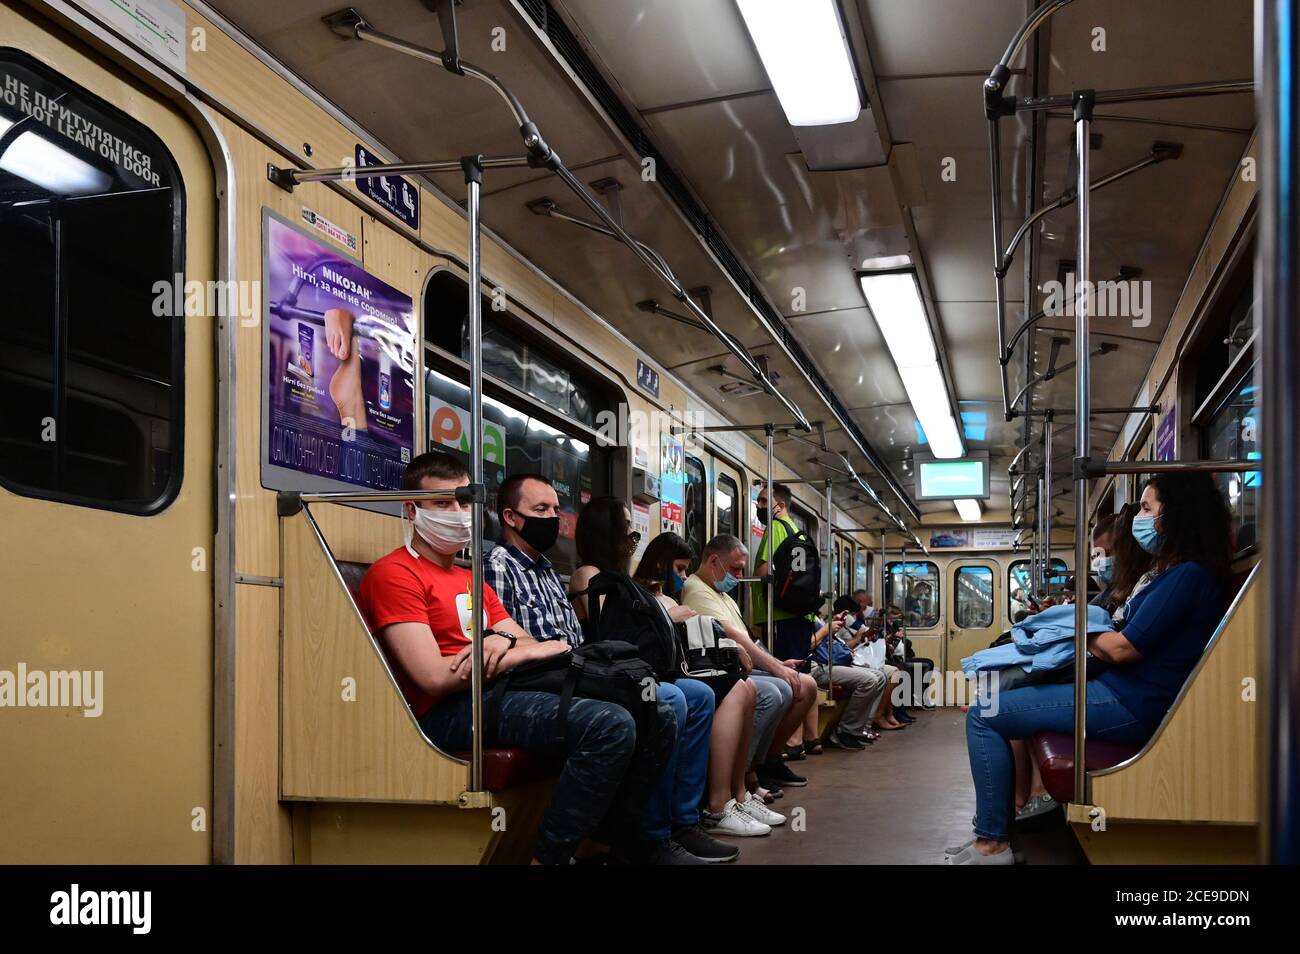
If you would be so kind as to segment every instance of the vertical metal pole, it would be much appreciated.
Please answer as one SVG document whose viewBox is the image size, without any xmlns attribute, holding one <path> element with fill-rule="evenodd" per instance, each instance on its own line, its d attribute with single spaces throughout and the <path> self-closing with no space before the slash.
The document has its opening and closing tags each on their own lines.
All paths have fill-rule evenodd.
<svg viewBox="0 0 1300 954">
<path fill-rule="evenodd" d="M 1043 534 L 1045 522 L 1044 513 L 1044 477 L 1040 474 L 1038 480 L 1037 501 L 1036 499 L 1037 515 L 1035 530 L 1036 570 L 1035 593 L 1041 599 L 1047 595 L 1047 586 L 1049 575 L 1047 570 L 1046 545 Z"/>
<path fill-rule="evenodd" d="M 472 714 L 472 743 L 468 790 L 474 792 L 484 791 L 483 756 L 483 727 L 484 665 L 483 640 L 484 622 L 483 540 L 484 520 L 484 474 L 482 450 L 482 325 L 481 302 L 480 197 L 482 171 L 480 155 L 462 158 L 467 192 L 469 294 L 468 310 L 469 364 L 471 415 L 470 434 L 471 482 L 477 490 L 471 511 L 471 632 L 472 659 L 471 682 Z"/>
<path fill-rule="evenodd" d="M 992 191 L 993 251 L 999 372 L 1002 393 L 1003 413 L 1011 421 L 1010 391 L 1007 377 L 1005 273 L 1002 267 L 1003 249 L 1001 201 L 1001 168 L 999 118 L 989 118 L 990 159 Z"/>
<path fill-rule="evenodd" d="M 879 576 L 880 584 L 879 594 L 877 596 L 879 610 L 886 618 L 888 609 L 887 596 L 888 576 L 886 542 L 886 531 L 882 529 L 880 535 L 880 572 Z"/>
<path fill-rule="evenodd" d="M 1257 326 L 1263 338 L 1260 353 L 1264 461 L 1262 520 L 1265 565 L 1265 634 L 1262 664 L 1267 673 L 1262 766 L 1266 766 L 1262 811 L 1262 861 L 1274 864 L 1300 863 L 1300 766 L 1296 757 L 1300 738 L 1300 590 L 1300 501 L 1294 469 L 1300 458 L 1300 436 L 1294 423 L 1300 419 L 1300 390 L 1297 386 L 1297 355 L 1300 351 L 1300 289 L 1296 262 L 1300 251 L 1300 143 L 1297 139 L 1297 99 L 1300 88 L 1300 20 L 1290 0 L 1261 0 L 1256 9 L 1258 112 L 1262 129 L 1259 169 L 1261 219 L 1256 276 Z"/>
<path fill-rule="evenodd" d="M 1089 133 L 1095 96 L 1090 90 L 1076 93 L 1074 98 L 1075 146 L 1077 155 L 1078 271 L 1075 299 L 1076 396 L 1075 407 L 1076 431 L 1076 456 L 1074 470 L 1076 503 L 1075 522 L 1075 579 L 1089 563 L 1088 502 L 1088 481 L 1084 467 L 1090 455 L 1090 387 L 1089 320 L 1091 307 L 1090 248 Z M 1086 709 L 1087 599 L 1075 599 L 1074 743 L 1075 763 L 1073 800 L 1087 805 L 1089 794 L 1086 790 Z"/>
<path fill-rule="evenodd" d="M 774 609 L 774 585 L 772 581 L 773 560 L 774 556 L 772 538 L 774 500 L 773 491 L 773 460 L 774 426 L 770 422 L 765 426 L 766 442 L 766 489 L 768 505 L 764 540 L 767 559 L 767 581 L 764 585 L 766 604 L 766 623 L 765 640 L 769 654 L 774 651 L 775 630 Z"/>
<path fill-rule="evenodd" d="M 1051 550 L 1052 527 L 1054 510 L 1052 489 L 1053 483 L 1053 467 L 1052 462 L 1054 427 L 1053 417 L 1050 410 L 1045 418 L 1043 435 L 1044 449 L 1044 476 L 1043 480 L 1044 502 L 1044 569 L 1046 581 L 1051 581 L 1053 564 Z"/>
<path fill-rule="evenodd" d="M 826 551 L 826 570 L 828 579 L 831 579 L 834 556 L 832 494 L 832 481 L 828 478 L 825 483 L 827 540 Z M 827 672 L 828 676 L 828 691 L 833 699 L 834 682 L 833 677 L 833 632 L 828 630 L 827 642 L 828 656 Z M 835 588 L 835 581 L 831 580 L 828 590 L 828 599 L 827 625 L 830 626 L 834 610 Z"/>
</svg>

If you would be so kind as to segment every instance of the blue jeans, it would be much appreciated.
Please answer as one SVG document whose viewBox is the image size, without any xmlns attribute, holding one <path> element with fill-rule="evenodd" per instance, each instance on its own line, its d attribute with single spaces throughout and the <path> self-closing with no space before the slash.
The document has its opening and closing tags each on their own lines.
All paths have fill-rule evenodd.
<svg viewBox="0 0 1300 954">
<path fill-rule="evenodd" d="M 657 705 L 655 735 L 638 747 L 635 720 L 627 710 L 617 704 L 575 697 L 568 710 L 565 747 L 560 749 L 559 694 L 513 690 L 502 695 L 496 741 L 500 747 L 554 752 L 566 756 L 539 831 L 533 857 L 545 864 L 567 864 L 580 840 L 589 836 L 606 841 L 638 838 L 644 803 L 668 760 L 677 733 L 673 707 L 661 701 Z M 441 749 L 452 752 L 472 747 L 471 693 L 463 692 L 439 701 L 419 719 L 422 730 Z"/>
<path fill-rule="evenodd" d="M 659 701 L 672 706 L 678 727 L 677 739 L 659 781 L 649 799 L 642 820 L 642 830 L 645 838 L 659 841 L 669 838 L 674 828 L 695 825 L 699 819 L 699 807 L 705 791 L 711 730 L 715 708 L 715 695 L 711 688 L 698 680 L 682 678 L 675 683 L 660 683 L 657 688 Z"/>
<path fill-rule="evenodd" d="M 1070 732 L 1074 725 L 1073 684 L 1039 684 L 998 693 L 971 706 L 967 715 L 967 739 L 970 764 L 976 795 L 975 834 L 983 838 L 1007 840 L 1013 814 L 1015 771 L 1009 741 L 1025 739 L 1041 731 Z M 1100 681 L 1087 682 L 1087 733 L 1089 738 L 1126 743 L 1144 743 L 1151 733 L 1124 706 L 1113 692 Z"/>
<path fill-rule="evenodd" d="M 773 744 L 777 726 L 789 711 L 793 703 L 793 691 L 785 680 L 756 670 L 749 675 L 757 694 L 754 716 L 754 724 L 748 765 L 757 766 L 766 761 L 767 755 Z"/>
</svg>

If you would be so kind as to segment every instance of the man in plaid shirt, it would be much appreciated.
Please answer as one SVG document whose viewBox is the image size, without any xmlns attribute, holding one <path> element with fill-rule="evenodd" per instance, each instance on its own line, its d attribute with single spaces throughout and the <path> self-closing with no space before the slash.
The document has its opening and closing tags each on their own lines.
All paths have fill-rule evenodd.
<svg viewBox="0 0 1300 954">
<path fill-rule="evenodd" d="M 584 635 L 563 583 L 544 553 L 556 544 L 559 531 L 559 499 L 548 478 L 537 474 L 518 474 L 508 477 L 498 490 L 497 511 L 502 526 L 502 539 L 484 561 L 484 576 L 513 619 L 538 640 L 564 640 L 576 648 Z M 646 842 L 635 862 L 659 865 L 694 865 L 735 860 L 739 850 L 712 837 L 700 826 L 698 808 L 704 793 L 715 701 L 713 691 L 698 680 L 684 679 L 657 684 L 658 699 L 672 707 L 679 731 L 669 762 L 649 799 L 643 818 L 642 834 Z"/>
<path fill-rule="evenodd" d="M 503 537 L 484 562 L 484 579 L 498 595 L 510 616 L 538 640 L 562 639 L 575 648 L 582 640 L 582 631 L 564 584 L 544 552 L 555 545 L 559 531 L 559 503 L 557 494 L 547 477 L 536 474 L 516 474 L 507 478 L 498 490 L 497 509 Z"/>
</svg>

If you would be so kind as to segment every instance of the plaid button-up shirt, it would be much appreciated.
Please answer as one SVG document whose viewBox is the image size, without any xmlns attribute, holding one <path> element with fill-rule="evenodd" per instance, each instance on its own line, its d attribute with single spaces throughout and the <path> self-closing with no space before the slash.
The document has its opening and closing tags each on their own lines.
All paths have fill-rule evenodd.
<svg viewBox="0 0 1300 954">
<path fill-rule="evenodd" d="M 583 636 L 580 624 L 563 582 L 549 560 L 543 554 L 535 562 L 513 545 L 499 542 L 490 552 L 484 563 L 484 578 L 497 594 L 512 619 L 536 639 L 562 639 L 575 647 L 581 643 Z"/>
</svg>

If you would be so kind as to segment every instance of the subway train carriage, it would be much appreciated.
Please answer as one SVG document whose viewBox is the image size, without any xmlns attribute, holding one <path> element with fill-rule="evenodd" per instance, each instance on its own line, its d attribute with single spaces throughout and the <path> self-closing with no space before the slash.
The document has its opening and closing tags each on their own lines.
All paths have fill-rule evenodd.
<svg viewBox="0 0 1300 954">
<path fill-rule="evenodd" d="M 0 862 L 13 865 L 730 864 L 1104 865 L 1293 863 L 1300 859 L 1300 498 L 1300 318 L 1299 17 L 1286 0 L 401 0 L 0 0 L 0 254 L 8 299 L 0 332 Z"/>
</svg>

